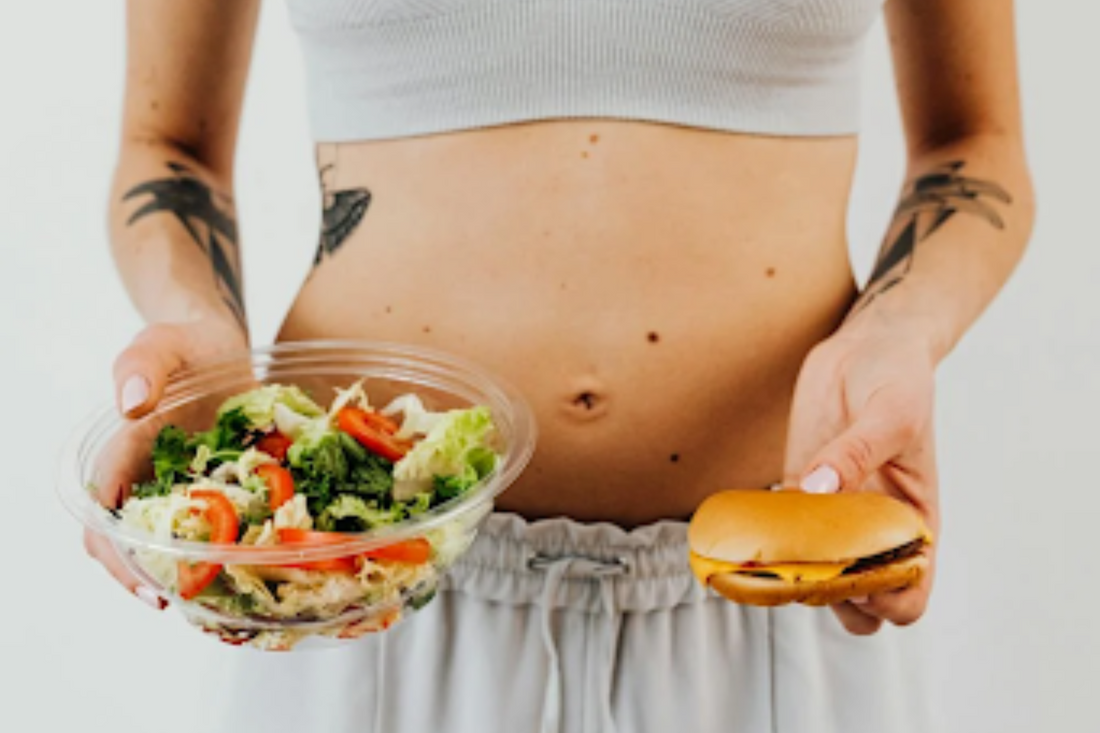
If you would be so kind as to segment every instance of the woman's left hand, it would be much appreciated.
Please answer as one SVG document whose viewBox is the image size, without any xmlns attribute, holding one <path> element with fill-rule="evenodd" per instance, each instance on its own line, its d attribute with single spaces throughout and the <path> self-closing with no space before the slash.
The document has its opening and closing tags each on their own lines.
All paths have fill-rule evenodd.
<svg viewBox="0 0 1100 733">
<path fill-rule="evenodd" d="M 864 323 L 847 324 L 811 352 L 804 363 L 795 390 L 786 455 L 784 483 L 820 493 L 835 491 L 875 491 L 895 496 L 917 508 L 935 537 L 939 529 L 938 490 L 933 431 L 934 365 L 925 341 L 905 326 Z M 876 633 L 884 619 L 898 625 L 912 624 L 923 614 L 929 599 L 935 563 L 935 546 L 929 548 L 929 571 L 918 585 L 903 591 L 878 594 L 832 606 L 840 621 L 852 634 Z"/>
</svg>

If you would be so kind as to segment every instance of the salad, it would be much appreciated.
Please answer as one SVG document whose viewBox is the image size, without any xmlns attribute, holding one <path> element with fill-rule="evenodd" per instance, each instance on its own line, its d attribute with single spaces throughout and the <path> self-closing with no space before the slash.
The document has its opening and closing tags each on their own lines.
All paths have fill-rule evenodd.
<svg viewBox="0 0 1100 733">
<path fill-rule="evenodd" d="M 372 406 L 361 382 L 338 392 L 327 410 L 296 386 L 269 384 L 230 398 L 219 407 L 213 428 L 192 434 L 172 424 L 161 429 L 152 447 L 152 479 L 135 485 L 116 515 L 122 523 L 160 538 L 254 547 L 305 548 L 348 541 L 350 533 L 361 533 L 403 522 L 468 491 L 493 471 L 500 457 L 493 447 L 496 434 L 489 409 L 482 406 L 438 412 L 429 411 L 415 394 L 401 395 L 380 409 Z M 161 586 L 193 606 L 192 620 L 232 643 L 248 643 L 265 648 L 288 648 L 305 636 L 316 632 L 348 638 L 389 626 L 408 608 L 418 608 L 432 598 L 440 574 L 472 539 L 471 528 L 458 519 L 411 538 L 346 556 L 290 563 L 228 564 L 190 561 L 151 549 L 132 549 L 131 559 Z"/>
</svg>

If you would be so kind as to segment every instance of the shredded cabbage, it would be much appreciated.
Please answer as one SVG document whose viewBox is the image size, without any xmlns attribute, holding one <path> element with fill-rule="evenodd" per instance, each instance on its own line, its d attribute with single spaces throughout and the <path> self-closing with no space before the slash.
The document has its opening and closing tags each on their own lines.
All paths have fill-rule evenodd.
<svg viewBox="0 0 1100 733">
<path fill-rule="evenodd" d="M 228 399 L 219 407 L 218 414 L 222 415 L 238 408 L 242 409 L 249 421 L 252 429 L 266 431 L 275 425 L 275 405 L 280 404 L 305 417 L 318 417 L 326 412 L 298 387 L 273 384 L 260 387 Z"/>
<path fill-rule="evenodd" d="M 395 437 L 406 440 L 418 435 L 427 435 L 443 417 L 445 413 L 431 412 L 426 409 L 418 396 L 410 393 L 397 397 L 381 410 L 381 414 L 391 418 L 399 413 L 403 414 L 402 423 Z"/>
<path fill-rule="evenodd" d="M 334 419 L 339 412 L 346 407 L 350 406 L 354 406 L 367 411 L 373 410 L 363 386 L 363 381 L 361 380 L 346 389 L 336 389 L 337 395 L 334 399 L 328 412 L 329 419 Z"/>
<path fill-rule="evenodd" d="M 469 409 L 449 411 L 443 414 L 430 431 L 411 451 L 394 465 L 395 499 L 405 499 L 407 494 L 424 490 L 425 484 L 429 488 L 436 477 L 455 478 L 466 487 L 474 484 L 494 469 L 497 455 L 488 447 L 495 434 L 489 408 L 481 406 Z"/>
</svg>

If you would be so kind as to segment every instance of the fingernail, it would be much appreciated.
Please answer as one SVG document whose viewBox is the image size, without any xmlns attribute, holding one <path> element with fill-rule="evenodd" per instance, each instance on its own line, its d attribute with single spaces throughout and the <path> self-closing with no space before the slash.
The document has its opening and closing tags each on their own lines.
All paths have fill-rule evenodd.
<svg viewBox="0 0 1100 733">
<path fill-rule="evenodd" d="M 836 470 L 827 465 L 822 465 L 817 468 L 802 480 L 801 487 L 805 492 L 817 494 L 835 493 L 840 488 L 840 480 L 839 475 Z"/>
<path fill-rule="evenodd" d="M 869 596 L 862 596 L 860 597 L 854 597 L 849 599 L 851 603 L 858 605 L 866 605 L 869 601 Z"/>
<path fill-rule="evenodd" d="M 121 395 L 121 409 L 124 414 L 128 414 L 145 403 L 149 395 L 149 385 L 146 379 L 138 375 L 135 375 L 128 378 L 123 387 Z"/>
<path fill-rule="evenodd" d="M 156 592 L 146 586 L 138 586 L 134 592 L 137 598 L 156 610 L 163 610 L 165 603 Z"/>
</svg>

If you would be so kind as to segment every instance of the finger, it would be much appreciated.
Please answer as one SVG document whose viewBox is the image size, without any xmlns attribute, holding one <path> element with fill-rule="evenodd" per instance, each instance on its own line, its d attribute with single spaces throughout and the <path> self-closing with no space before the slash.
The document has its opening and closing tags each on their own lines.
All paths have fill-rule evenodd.
<svg viewBox="0 0 1100 733">
<path fill-rule="evenodd" d="M 919 436 L 919 428 L 914 417 L 906 408 L 906 402 L 892 397 L 885 390 L 872 396 L 849 427 L 815 455 L 802 481 L 803 489 L 820 492 L 837 488 L 848 490 L 858 489 L 871 474 L 887 462 L 903 453 Z"/>
<path fill-rule="evenodd" d="M 917 587 L 903 591 L 898 591 L 872 595 L 864 602 L 854 604 L 861 612 L 890 622 L 899 626 L 909 625 L 919 620 L 926 610 L 928 596 Z"/>
<path fill-rule="evenodd" d="M 796 384 L 792 404 L 789 423 L 790 428 L 785 452 L 783 470 L 783 486 L 797 486 L 815 454 L 831 438 L 839 434 L 847 423 L 843 421 L 843 410 L 840 404 L 841 396 L 834 384 L 836 370 L 828 365 L 822 366 L 816 349 L 807 359 Z"/>
<path fill-rule="evenodd" d="M 85 530 L 84 539 L 85 549 L 88 555 L 100 563 L 114 578 L 121 585 L 136 597 L 157 610 L 163 610 L 167 604 L 155 591 L 147 586 L 128 570 L 109 541 L 102 536 L 94 532 Z"/>
<path fill-rule="evenodd" d="M 128 417 L 139 417 L 151 411 L 160 400 L 170 375 L 182 367 L 185 361 L 183 337 L 179 327 L 171 324 L 157 324 L 144 329 L 116 360 L 113 371 L 116 389 L 116 397 L 120 412 Z"/>
<path fill-rule="evenodd" d="M 867 636 L 875 633 L 881 628 L 882 620 L 863 611 L 855 605 L 849 602 L 833 605 L 832 610 L 846 630 L 854 635 Z"/>
<path fill-rule="evenodd" d="M 866 614 L 882 619 L 899 626 L 909 625 L 919 620 L 926 611 L 930 596 L 935 563 L 932 557 L 929 568 L 916 586 L 901 590 L 875 594 L 863 599 L 852 599 L 856 608 Z"/>
</svg>

